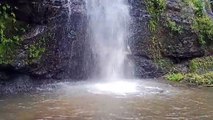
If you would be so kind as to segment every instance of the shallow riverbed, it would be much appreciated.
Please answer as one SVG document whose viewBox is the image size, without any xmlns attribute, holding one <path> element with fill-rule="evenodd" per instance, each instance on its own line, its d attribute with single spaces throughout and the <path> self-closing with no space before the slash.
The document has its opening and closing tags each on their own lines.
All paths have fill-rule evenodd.
<svg viewBox="0 0 213 120">
<path fill-rule="evenodd" d="M 77 82 L 73 83 L 69 82 L 65 82 L 54 84 L 45 85 L 38 88 L 35 92 L 28 94 L 19 94 L 7 96 L 1 96 L 0 99 L 0 120 L 32 120 L 36 119 L 41 120 L 166 120 L 164 119 L 173 120 L 211 120 L 213 117 L 213 88 L 196 88 L 174 87 L 168 84 L 150 80 L 120 80 L 122 81 L 102 82 L 93 81 L 83 82 Z"/>
</svg>

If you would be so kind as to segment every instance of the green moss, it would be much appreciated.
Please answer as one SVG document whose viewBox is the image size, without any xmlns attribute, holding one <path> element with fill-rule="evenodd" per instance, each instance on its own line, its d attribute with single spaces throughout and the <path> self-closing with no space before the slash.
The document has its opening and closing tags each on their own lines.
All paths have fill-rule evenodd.
<svg viewBox="0 0 213 120">
<path fill-rule="evenodd" d="M 184 79 L 184 74 L 178 73 L 171 73 L 173 74 L 168 74 L 166 77 L 167 80 L 178 82 Z"/>
<path fill-rule="evenodd" d="M 145 0 L 146 6 L 147 6 L 147 10 L 149 13 L 151 17 L 151 18 L 148 25 L 150 30 L 152 33 L 152 39 L 149 41 L 152 42 L 148 45 L 150 46 L 149 48 L 150 56 L 158 61 L 161 57 L 161 52 L 160 47 L 161 49 L 161 44 L 155 35 L 157 34 L 159 27 L 159 21 L 162 13 L 165 11 L 166 7 L 166 0 Z"/>
<path fill-rule="evenodd" d="M 160 19 L 161 15 L 165 10 L 166 6 L 166 0 L 146 0 L 147 8 L 148 11 L 151 16 L 151 19 L 149 23 L 149 27 L 152 32 L 156 31 L 157 29 L 158 23 Z"/>
<path fill-rule="evenodd" d="M 13 12 L 12 10 L 16 8 L 11 8 L 9 5 L 5 4 L 0 4 L 0 64 L 12 64 L 16 58 L 16 55 L 20 53 L 18 53 L 19 49 L 26 49 L 28 52 L 29 56 L 27 61 L 30 63 L 32 63 L 41 58 L 41 54 L 45 51 L 44 48 L 41 47 L 41 43 L 40 42 L 32 45 L 27 46 L 27 48 L 23 47 L 22 43 L 23 41 L 21 36 L 30 28 L 30 25 L 24 22 L 18 21 L 16 20 L 16 16 Z"/>
<path fill-rule="evenodd" d="M 184 2 L 189 6 L 190 6 L 194 9 L 196 17 L 197 16 L 203 16 L 204 14 L 205 2 L 202 0 L 181 0 Z"/>
<path fill-rule="evenodd" d="M 208 16 L 204 16 L 200 17 L 197 17 L 194 22 L 193 27 L 193 29 L 199 33 L 199 41 L 201 45 L 211 44 L 213 43 L 213 22 L 212 18 L 211 18 Z"/>
<path fill-rule="evenodd" d="M 184 80 L 190 83 L 198 85 L 212 85 L 213 83 L 213 72 L 208 72 L 204 74 L 199 75 L 201 74 L 199 74 L 193 73 L 185 75 L 185 76 Z"/>
<path fill-rule="evenodd" d="M 152 15 L 158 17 L 163 11 L 164 13 L 164 11 L 166 7 L 166 0 L 146 0 L 147 8 L 148 12 Z"/>
<path fill-rule="evenodd" d="M 188 0 L 187 3 L 189 3 L 190 6 L 192 6 L 195 12 L 195 16 L 194 23 L 192 27 L 197 33 L 199 37 L 199 43 L 203 46 L 209 45 L 213 43 L 213 20 L 210 16 L 209 18 L 209 15 L 205 12 L 208 11 L 209 2 L 205 0 L 206 1 L 200 0 Z"/>
<path fill-rule="evenodd" d="M 205 11 L 206 7 L 210 3 L 202 0 L 181 0 L 186 3 L 194 9 L 195 15 L 194 21 L 192 27 L 192 28 L 197 34 L 199 38 L 199 43 L 203 46 L 207 46 L 213 44 L 213 19 L 207 15 L 206 10 Z M 148 11 L 151 16 L 151 20 L 149 22 L 149 28 L 151 32 L 153 32 L 154 35 L 158 29 L 158 26 L 160 19 L 166 8 L 166 0 L 146 0 L 147 8 Z M 167 20 L 164 24 L 168 27 L 171 32 L 180 33 L 182 32 L 183 27 L 179 25 L 174 21 L 171 20 Z"/>
<path fill-rule="evenodd" d="M 36 61 L 40 60 L 42 56 L 45 51 L 45 47 L 42 45 L 45 43 L 43 37 L 40 41 L 29 46 L 28 51 L 29 60 L 29 64 L 35 63 Z"/>
<path fill-rule="evenodd" d="M 38 46 L 32 45 L 31 45 L 29 49 L 29 54 L 30 52 L 29 56 L 32 63 L 33 62 L 40 59 L 45 50 L 45 48 L 39 48 Z"/>
<path fill-rule="evenodd" d="M 20 33 L 24 31 L 22 30 L 17 29 L 20 27 L 15 23 L 17 23 L 15 14 L 13 13 L 9 5 L 4 4 L 0 4 L 0 64 L 8 64 L 12 62 L 14 57 L 16 54 L 16 50 L 19 46 L 21 40 Z"/>
<path fill-rule="evenodd" d="M 208 56 L 210 57 L 198 58 L 194 59 L 190 61 L 189 66 L 190 72 L 195 73 L 202 73 L 207 72 L 213 70 L 213 56 Z"/>
<path fill-rule="evenodd" d="M 195 11 L 195 15 L 198 17 L 201 17 L 205 14 L 203 13 L 205 4 L 203 0 L 189 0 L 189 2 L 193 3 L 191 4 L 193 7 Z"/>
<path fill-rule="evenodd" d="M 157 30 L 158 22 L 155 20 L 150 20 L 149 23 L 149 28 L 151 32 L 155 32 Z"/>
<path fill-rule="evenodd" d="M 163 58 L 165 59 L 162 58 L 160 59 L 156 59 L 154 60 L 157 65 L 162 69 L 165 71 L 168 71 L 168 73 L 173 66 L 174 65 L 172 61 L 168 59 Z"/>
<path fill-rule="evenodd" d="M 213 19 L 209 16 L 207 12 L 211 11 L 210 4 L 208 0 L 184 0 L 184 2 L 185 2 L 194 9 L 195 13 L 194 23 L 192 27 L 192 29 L 196 31 L 198 36 L 199 36 L 199 43 L 203 46 L 207 46 L 213 43 Z"/>
<path fill-rule="evenodd" d="M 188 83 L 198 85 L 204 85 L 210 86 L 208 85 L 213 85 L 213 56 L 209 56 L 207 57 L 201 58 L 197 58 L 190 61 L 189 64 L 189 70 L 191 70 L 187 73 L 181 73 L 179 72 L 175 73 L 171 73 L 167 75 L 166 74 L 166 79 L 171 81 L 175 81 L 179 82 L 182 81 L 186 81 Z"/>
<path fill-rule="evenodd" d="M 201 74 L 191 73 L 187 74 L 177 73 L 173 73 L 166 76 L 166 79 L 172 81 L 178 82 L 182 81 L 186 81 L 191 84 L 200 85 L 204 85 L 202 86 L 208 85 L 212 85 L 213 83 L 213 72 L 206 72 L 208 73 Z"/>
<path fill-rule="evenodd" d="M 170 30 L 170 31 L 178 33 L 182 33 L 182 31 L 183 27 L 178 25 L 177 23 L 176 25 L 176 22 L 169 20 L 168 19 L 167 26 Z"/>
<path fill-rule="evenodd" d="M 148 50 L 150 54 L 150 57 L 157 61 L 161 59 L 162 58 L 161 51 L 161 42 L 160 44 L 159 39 L 156 38 L 158 37 L 153 36 L 150 41 L 149 48 Z"/>
</svg>

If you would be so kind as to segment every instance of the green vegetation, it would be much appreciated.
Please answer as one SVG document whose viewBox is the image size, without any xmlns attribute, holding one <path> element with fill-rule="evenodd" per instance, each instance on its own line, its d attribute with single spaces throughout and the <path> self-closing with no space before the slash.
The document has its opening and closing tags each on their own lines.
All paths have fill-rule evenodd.
<svg viewBox="0 0 213 120">
<path fill-rule="evenodd" d="M 205 12 L 208 10 L 206 10 L 209 3 L 205 1 L 199 0 L 191 0 L 187 2 L 192 6 L 195 11 L 195 13 L 196 17 L 195 17 L 193 26 L 192 27 L 197 33 L 199 36 L 199 43 L 204 46 L 205 45 L 209 45 L 213 43 L 213 19 Z"/>
<path fill-rule="evenodd" d="M 149 27 L 150 31 L 154 32 L 157 31 L 159 22 L 162 14 L 162 12 L 163 14 L 166 8 L 166 0 L 147 0 L 146 2 L 147 6 L 147 9 L 150 15 L 151 15 L 151 19 L 149 23 Z M 176 22 L 172 21 L 169 19 L 168 19 L 165 24 L 169 29 L 173 32 L 181 33 L 182 31 L 182 27 L 177 24 Z"/>
<path fill-rule="evenodd" d="M 146 1 L 147 9 L 148 11 L 151 16 L 151 18 L 149 22 L 149 28 L 153 35 L 150 45 L 149 53 L 150 52 L 152 56 L 152 59 L 153 57 L 156 61 L 160 61 L 158 60 L 161 59 L 161 52 L 160 47 L 161 47 L 160 43 L 155 35 L 156 35 L 158 31 L 159 23 L 161 15 L 165 10 L 166 6 L 166 0 L 146 0 L 145 3 Z"/>
<path fill-rule="evenodd" d="M 208 86 L 213 85 L 213 72 L 206 72 L 208 73 L 200 74 L 194 73 L 186 74 L 184 79 L 189 83 L 191 83 L 197 85 L 201 85 Z"/>
<path fill-rule="evenodd" d="M 12 8 L 9 5 L 5 4 L 0 4 L 0 64 L 10 64 L 17 58 L 15 58 L 18 53 L 17 54 L 18 49 L 22 48 L 22 44 L 23 40 L 22 41 L 21 37 L 26 31 L 27 30 L 24 30 L 29 28 L 29 25 L 16 20 L 16 16 L 15 13 L 12 12 Z M 40 40 L 38 41 L 40 42 L 31 44 L 26 48 L 28 52 L 28 58 L 27 63 L 31 63 L 35 62 L 40 59 L 45 50 L 43 46 L 42 48 L 42 42 L 43 44 L 44 40 Z"/>
<path fill-rule="evenodd" d="M 180 73 L 176 73 L 168 74 L 166 77 L 167 80 L 178 82 L 183 81 L 185 81 L 190 84 L 198 85 L 209 86 L 213 85 L 213 72 L 209 72 L 202 74 L 192 73 L 184 74 Z"/>
<path fill-rule="evenodd" d="M 39 42 L 32 45 L 31 44 L 28 51 L 29 53 L 29 62 L 32 63 L 36 62 L 36 61 L 41 59 L 42 56 L 45 51 L 45 49 L 46 48 L 42 47 L 42 41 Z"/>
<path fill-rule="evenodd" d="M 151 16 L 151 21 L 150 19 L 149 27 L 152 32 L 155 32 L 157 29 L 158 23 L 160 19 L 161 15 L 165 10 L 166 6 L 166 0 L 146 0 L 147 8 L 148 11 Z"/>
<path fill-rule="evenodd" d="M 195 13 L 194 23 L 192 27 L 193 30 L 196 31 L 196 32 L 199 37 L 199 43 L 204 46 L 205 45 L 211 45 L 213 42 L 213 21 L 212 19 L 206 12 L 207 7 L 205 6 L 209 6 L 209 3 L 205 1 L 201 0 L 182 0 L 189 6 L 190 6 L 194 9 Z M 162 13 L 165 11 L 166 7 L 166 0 L 146 0 L 147 8 L 148 11 L 151 16 L 151 21 L 150 19 L 149 25 L 150 31 L 155 32 L 158 30 L 158 26 Z M 179 33 L 179 35 L 182 31 L 183 27 L 177 24 L 176 22 L 169 19 L 168 19 L 165 24 L 171 32 Z"/>
<path fill-rule="evenodd" d="M 187 73 L 180 73 L 182 72 L 176 73 L 171 73 L 165 76 L 167 77 L 165 77 L 167 80 L 179 82 L 181 81 L 185 81 L 192 84 L 199 85 L 204 85 L 208 86 L 213 85 L 213 56 L 207 56 L 209 57 L 199 58 L 194 59 L 189 62 L 189 72 Z"/>
<path fill-rule="evenodd" d="M 190 61 L 189 66 L 190 72 L 195 73 L 202 73 L 213 70 L 213 56 L 209 56 L 209 57 L 200 58 L 194 59 Z"/>
<path fill-rule="evenodd" d="M 154 61 L 158 66 L 159 67 L 166 72 L 170 72 L 170 70 L 174 65 L 174 64 L 170 59 L 162 58 L 164 57 L 159 57 L 159 59 L 155 59 Z"/>
<path fill-rule="evenodd" d="M 177 23 L 176 25 L 176 22 L 169 20 L 168 19 L 167 27 L 173 32 L 182 33 L 182 31 L 183 27 L 178 25 Z"/>
<path fill-rule="evenodd" d="M 16 50 L 14 50 L 19 44 L 19 43 L 21 40 L 19 35 L 18 34 L 19 32 L 16 25 L 15 24 L 16 22 L 15 15 L 12 11 L 11 13 L 10 6 L 8 5 L 4 5 L 0 4 L 0 64 L 7 64 L 11 62 L 15 54 Z"/>
<path fill-rule="evenodd" d="M 166 76 L 166 80 L 167 78 L 168 80 L 178 82 L 184 79 L 184 74 L 178 73 L 171 73 L 173 74 L 169 74 Z"/>
<path fill-rule="evenodd" d="M 160 61 L 158 60 L 162 58 L 161 53 L 161 45 L 158 39 L 156 38 L 158 37 L 153 36 L 150 42 L 152 42 L 148 45 L 150 45 L 149 50 L 151 57 L 154 58 L 155 61 Z"/>
<path fill-rule="evenodd" d="M 204 14 L 205 2 L 204 4 L 203 0 L 187 0 L 186 3 L 187 3 L 191 6 L 192 6 L 195 12 L 195 15 L 198 17 L 202 17 Z"/>
<path fill-rule="evenodd" d="M 150 52 L 152 55 L 156 64 L 160 67 L 164 69 L 168 69 L 170 73 L 166 75 L 166 79 L 179 82 L 182 81 L 186 81 L 193 84 L 200 85 L 212 85 L 213 83 L 213 58 L 212 56 L 200 58 L 192 59 L 194 60 L 189 61 L 188 71 L 184 72 L 178 69 L 176 71 L 175 65 L 171 62 L 168 61 L 163 58 L 161 54 L 162 44 L 160 40 L 154 35 L 159 35 L 158 30 L 160 29 L 160 25 L 159 25 L 161 17 L 165 17 L 164 19 L 166 19 L 164 25 L 174 34 L 181 34 L 183 31 L 183 26 L 177 25 L 179 24 L 175 21 L 171 20 L 165 16 L 164 15 L 164 14 L 166 7 L 166 0 L 151 0 L 149 1 L 147 0 L 146 3 L 148 7 L 147 8 L 148 11 L 151 16 L 151 19 L 149 25 L 150 30 L 153 34 L 150 47 Z M 193 24 L 191 27 L 193 31 L 195 31 L 199 38 L 199 42 L 203 47 L 212 45 L 213 41 L 213 20 L 206 12 L 206 1 L 198 0 L 183 0 L 187 5 L 192 7 L 195 13 L 195 18 L 194 16 Z"/>
<path fill-rule="evenodd" d="M 162 62 L 159 62 L 160 61 L 162 60 L 162 54 L 161 56 L 162 48 L 162 44 L 158 37 L 160 29 L 161 29 L 160 21 L 165 12 L 166 8 L 167 0 L 146 0 L 147 9 L 149 13 L 151 16 L 151 18 L 149 22 L 149 28 L 152 34 L 152 37 L 149 50 L 150 54 L 154 59 L 158 65 L 158 62 L 161 65 Z M 163 24 L 172 32 L 180 34 L 182 31 L 183 27 L 179 25 L 174 21 L 173 21 L 168 18 L 166 18 L 166 20 Z"/>
<path fill-rule="evenodd" d="M 195 21 L 194 22 L 193 29 L 197 31 L 199 34 L 199 41 L 201 45 L 209 45 L 213 43 L 213 22 L 212 18 L 211 18 L 208 16 L 205 15 L 201 17 L 196 17 Z"/>
</svg>

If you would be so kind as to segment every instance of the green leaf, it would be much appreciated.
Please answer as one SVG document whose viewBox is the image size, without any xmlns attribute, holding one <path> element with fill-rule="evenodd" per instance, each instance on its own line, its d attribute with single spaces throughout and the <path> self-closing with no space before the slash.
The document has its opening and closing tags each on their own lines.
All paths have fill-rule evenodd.
<svg viewBox="0 0 213 120">
<path fill-rule="evenodd" d="M 2 8 L 5 12 L 7 10 L 6 6 L 3 6 Z"/>
</svg>

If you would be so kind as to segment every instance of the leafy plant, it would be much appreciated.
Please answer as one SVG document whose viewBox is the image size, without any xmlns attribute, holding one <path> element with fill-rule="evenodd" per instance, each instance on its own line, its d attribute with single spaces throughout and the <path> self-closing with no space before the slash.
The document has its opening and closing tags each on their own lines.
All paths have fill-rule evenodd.
<svg viewBox="0 0 213 120">
<path fill-rule="evenodd" d="M 200 73 L 210 71 L 208 70 L 213 70 L 213 57 L 212 56 L 208 56 L 210 57 L 198 58 L 191 60 L 189 64 L 190 72 L 196 73 Z"/>
<path fill-rule="evenodd" d="M 194 73 L 188 74 L 186 75 L 185 80 L 189 82 L 190 83 L 198 85 L 212 85 L 213 83 L 213 72 L 208 72 L 204 74 L 198 74 Z"/>
<path fill-rule="evenodd" d="M 174 73 L 167 75 L 166 78 L 167 79 L 171 81 L 174 81 L 178 82 L 184 79 L 184 75 L 180 73 Z"/>
<path fill-rule="evenodd" d="M 197 17 L 194 22 L 193 29 L 197 31 L 199 34 L 199 38 L 200 38 L 199 40 L 200 44 L 205 45 L 208 43 L 211 44 L 213 43 L 213 22 L 212 18 L 211 18 L 208 16 L 204 16 L 200 17 Z"/>
<path fill-rule="evenodd" d="M 12 34 L 12 31 L 17 32 L 19 32 L 18 31 L 15 25 L 16 21 L 15 15 L 11 10 L 10 6 L 6 4 L 5 5 L 1 4 L 0 5 L 0 64 L 7 64 L 11 62 L 16 51 L 14 50 L 19 44 L 20 40 L 21 40 L 19 35 L 15 34 Z"/>
<path fill-rule="evenodd" d="M 43 41 L 45 40 L 44 39 L 40 40 L 40 41 L 29 46 L 28 50 L 29 56 L 29 62 L 31 63 L 36 62 L 36 61 L 41 59 L 42 56 L 45 51 L 45 49 L 42 45 L 46 42 Z"/>
<path fill-rule="evenodd" d="M 176 22 L 169 20 L 168 19 L 167 27 L 173 32 L 181 33 L 183 28 L 180 26 L 176 24 Z"/>
<path fill-rule="evenodd" d="M 203 0 L 191 0 L 192 3 L 195 11 L 195 15 L 199 17 L 202 17 L 204 14 L 203 10 L 204 11 L 205 2 L 204 4 Z"/>
<path fill-rule="evenodd" d="M 166 0 L 146 0 L 147 8 L 148 11 L 151 16 L 151 19 L 149 23 L 149 27 L 152 32 L 156 31 L 157 27 L 160 17 L 161 13 L 163 13 L 166 7 Z"/>
<path fill-rule="evenodd" d="M 185 0 L 187 4 L 188 3 L 191 7 L 192 6 L 195 12 L 195 16 L 194 23 L 192 27 L 197 33 L 199 38 L 199 42 L 202 46 L 211 45 L 213 42 L 213 20 L 212 18 L 208 16 L 207 11 L 206 9 L 210 9 L 206 7 L 210 5 L 209 1 L 205 0 Z"/>
</svg>

